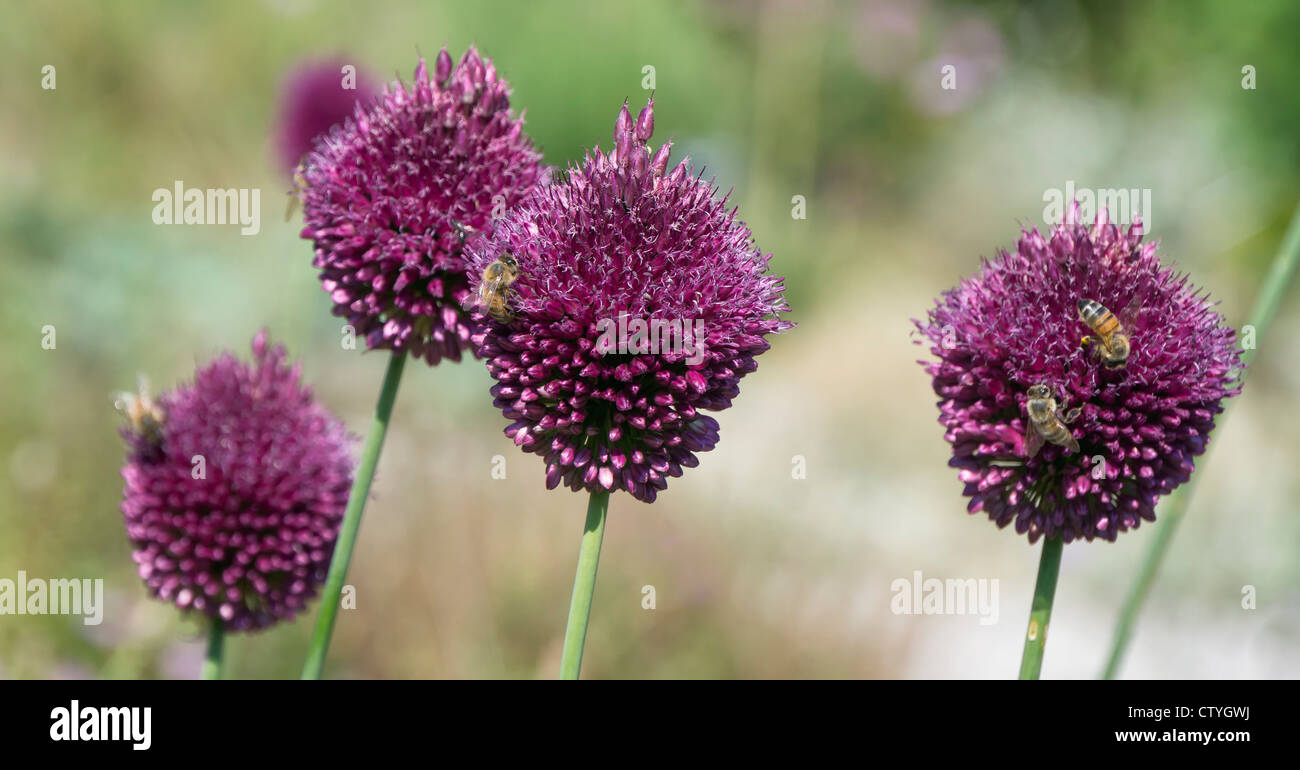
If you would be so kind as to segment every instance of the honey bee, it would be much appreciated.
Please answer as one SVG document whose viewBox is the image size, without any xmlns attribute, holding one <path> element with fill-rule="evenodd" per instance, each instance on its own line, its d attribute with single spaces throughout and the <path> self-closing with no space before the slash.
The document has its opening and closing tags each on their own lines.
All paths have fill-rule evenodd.
<svg viewBox="0 0 1300 770">
<path fill-rule="evenodd" d="M 499 323 L 509 323 L 514 317 L 508 305 L 508 301 L 515 293 L 510 287 L 519 277 L 520 272 L 515 258 L 510 253 L 503 253 L 484 270 L 479 288 L 479 302 L 489 316 Z"/>
<path fill-rule="evenodd" d="M 456 220 L 452 220 L 451 225 L 458 238 L 460 248 L 464 248 L 467 241 L 478 232 L 477 228 L 464 224 Z"/>
<path fill-rule="evenodd" d="M 1026 457 L 1033 458 L 1047 441 L 1077 452 L 1080 446 L 1066 425 L 1074 421 L 1079 415 L 1081 408 L 1077 407 L 1067 413 L 1062 414 L 1069 397 L 1063 396 L 1059 404 L 1053 394 L 1052 388 L 1046 384 L 1035 384 L 1027 390 L 1028 400 L 1026 405 L 1029 419 L 1026 431 Z"/>
<path fill-rule="evenodd" d="M 289 222 L 297 210 L 298 206 L 301 201 L 302 192 L 307 187 L 307 183 L 303 173 L 303 166 L 300 165 L 295 168 L 293 176 L 294 188 L 287 193 L 288 199 L 285 216 L 285 221 Z"/>
<path fill-rule="evenodd" d="M 114 407 L 127 419 L 131 431 L 143 437 L 152 444 L 161 444 L 163 423 L 165 415 L 160 405 L 151 399 L 148 379 L 141 374 L 138 381 L 139 393 L 120 392 L 115 396 Z"/>
<path fill-rule="evenodd" d="M 1138 297 L 1134 297 L 1118 315 L 1112 313 L 1104 306 L 1095 300 L 1083 298 L 1078 299 L 1077 308 L 1080 320 L 1097 336 L 1085 336 L 1080 343 L 1085 346 L 1093 344 L 1093 351 L 1108 369 L 1119 369 L 1125 366 L 1131 351 L 1131 343 L 1128 331 L 1139 310 L 1140 302 Z"/>
</svg>

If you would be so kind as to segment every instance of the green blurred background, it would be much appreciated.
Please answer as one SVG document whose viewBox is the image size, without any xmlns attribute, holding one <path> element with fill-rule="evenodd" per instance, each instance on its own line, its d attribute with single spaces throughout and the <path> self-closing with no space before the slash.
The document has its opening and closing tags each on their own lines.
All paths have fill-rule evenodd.
<svg viewBox="0 0 1300 770">
<path fill-rule="evenodd" d="M 1300 193 L 1300 6 L 1293 2 L 995 3 L 896 2 L 339 3 L 268 0 L 224 3 L 45 3 L 8 6 L 0 39 L 0 577 L 104 577 L 108 594 L 104 624 L 87 628 L 77 616 L 0 616 L 0 677 L 195 677 L 203 650 L 197 623 L 144 595 L 119 516 L 122 451 L 110 393 L 133 388 L 139 371 L 168 388 L 224 348 L 246 356 L 250 337 L 265 324 L 299 362 L 322 402 L 364 433 L 386 359 L 345 349 L 303 242 L 281 213 L 289 181 L 270 144 L 283 77 L 303 59 L 337 55 L 380 78 L 409 80 L 418 55 L 475 44 L 496 62 L 548 163 L 564 165 L 608 138 L 620 103 L 644 104 L 643 66 L 656 68 L 656 131 L 718 179 L 787 283 L 797 329 L 776 339 L 722 422 L 722 443 L 650 506 L 614 496 L 584 665 L 585 677 L 1014 677 L 1038 555 L 1023 538 L 967 513 L 948 455 L 909 320 L 1042 213 L 1047 189 L 1150 188 L 1154 237 L 1239 327 Z M 326 674 L 338 677 L 554 677 L 586 500 L 566 490 L 544 491 L 542 461 L 512 447 L 479 362 L 408 367 L 350 576 L 358 608 L 341 614 Z M 1292 400 L 1300 376 L 1294 291 L 1261 348 L 1246 393 L 1216 437 L 1198 492 L 1138 629 L 1126 677 L 1300 677 L 1300 525 Z M 1066 548 L 1044 677 L 1091 677 L 1100 671 L 1119 604 L 1154 530 L 1145 526 L 1118 539 Z M 236 227 L 154 226 L 151 193 L 180 179 L 188 186 L 261 188 L 261 234 L 243 238 Z M 928 577 L 999 579 L 999 617 L 892 615 L 890 582 L 918 571 Z M 297 676 L 316 607 L 293 624 L 229 641 L 229 677 Z M 956 66 L 956 90 L 940 89 L 941 66 Z M 43 325 L 57 327 L 57 350 L 41 349 Z M 57 90 L 40 88 L 45 64 L 57 67 Z M 1241 608 L 1243 586 L 1257 588 L 1257 609 Z M 1242 89 L 1244 65 L 1256 67 L 1257 89 Z M 794 195 L 806 196 L 807 219 L 792 218 Z M 507 479 L 492 479 L 493 456 L 506 458 Z M 656 609 L 642 609 L 644 585 L 656 587 Z M 806 460 L 807 479 L 791 478 L 796 455 Z"/>
</svg>

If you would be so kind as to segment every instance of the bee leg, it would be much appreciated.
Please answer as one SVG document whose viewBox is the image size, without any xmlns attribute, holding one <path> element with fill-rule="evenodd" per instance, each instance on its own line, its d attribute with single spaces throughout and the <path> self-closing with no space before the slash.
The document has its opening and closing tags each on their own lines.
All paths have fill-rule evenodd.
<svg viewBox="0 0 1300 770">
<path fill-rule="evenodd" d="M 1062 417 L 1063 422 L 1068 423 L 1073 423 L 1080 415 L 1083 407 L 1077 407 L 1064 414 Z"/>
</svg>

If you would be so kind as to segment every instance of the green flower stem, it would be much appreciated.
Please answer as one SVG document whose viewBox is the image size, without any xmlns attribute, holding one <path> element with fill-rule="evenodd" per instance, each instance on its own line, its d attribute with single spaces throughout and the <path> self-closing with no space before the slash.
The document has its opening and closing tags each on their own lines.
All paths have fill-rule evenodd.
<svg viewBox="0 0 1300 770">
<path fill-rule="evenodd" d="M 1019 680 L 1035 680 L 1039 679 L 1058 577 L 1064 541 L 1058 537 L 1044 539 L 1031 607 L 1019 676 Z"/>
<path fill-rule="evenodd" d="M 319 679 L 321 674 L 340 605 L 341 596 L 360 523 L 388 426 L 405 362 L 406 353 L 393 353 L 388 364 L 371 428 L 366 438 L 331 562 L 317 620 L 301 679 Z"/>
<path fill-rule="evenodd" d="M 1157 527 L 1136 579 L 1124 602 L 1112 641 L 1111 651 L 1102 674 L 1103 679 L 1113 679 L 1117 674 L 1132 636 L 1137 617 L 1147 597 L 1179 523 L 1184 515 L 1200 474 L 1196 474 L 1159 511 L 1161 525 Z M 1300 264 L 1300 206 L 1291 221 L 1279 251 L 1274 259 L 1250 316 L 1257 342 L 1255 347 L 1244 350 L 1240 358 L 1247 367 L 1252 361 L 1260 340 L 1266 339 L 1266 332 Z"/>
<path fill-rule="evenodd" d="M 565 636 L 559 678 L 563 680 L 578 680 L 584 649 L 601 547 L 606 523 L 609 495 L 605 490 L 591 493 L 589 502 Z"/>
<path fill-rule="evenodd" d="M 201 671 L 201 680 L 220 680 L 223 675 L 224 647 L 224 628 L 221 619 L 215 618 L 210 620 L 207 649 Z"/>
</svg>

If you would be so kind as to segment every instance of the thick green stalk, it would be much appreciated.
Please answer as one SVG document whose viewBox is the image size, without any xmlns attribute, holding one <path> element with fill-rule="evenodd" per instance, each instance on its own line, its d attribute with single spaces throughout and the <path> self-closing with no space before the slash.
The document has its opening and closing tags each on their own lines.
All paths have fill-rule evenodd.
<svg viewBox="0 0 1300 770">
<path fill-rule="evenodd" d="M 204 661 L 202 665 L 201 680 L 221 680 L 223 673 L 224 649 L 224 629 L 221 619 L 213 618 L 209 624 L 208 643 Z"/>
<path fill-rule="evenodd" d="M 319 679 L 321 674 L 339 609 L 343 589 L 362 516 L 387 430 L 406 357 L 406 353 L 394 353 L 390 358 L 370 430 L 366 438 L 332 558 L 316 624 L 301 679 Z"/>
<path fill-rule="evenodd" d="M 1135 581 L 1126 598 L 1119 617 L 1110 652 L 1102 677 L 1111 680 L 1117 675 L 1125 653 L 1131 640 L 1135 623 L 1190 500 L 1199 474 L 1195 474 L 1181 490 L 1169 499 L 1159 511 L 1160 523 L 1154 534 Z M 1280 248 L 1262 285 L 1261 291 L 1250 316 L 1256 342 L 1255 346 L 1242 351 L 1241 361 L 1246 365 L 1250 365 L 1260 341 L 1266 338 L 1267 330 L 1293 278 L 1300 260 L 1300 206 L 1291 221 Z"/>
<path fill-rule="evenodd" d="M 1019 676 L 1019 680 L 1035 680 L 1039 679 L 1058 577 L 1063 546 L 1061 537 L 1044 539 L 1031 607 Z"/>
<path fill-rule="evenodd" d="M 589 502 L 564 641 L 560 672 L 560 680 L 578 680 L 584 649 L 601 547 L 606 523 L 609 493 L 605 491 L 591 493 Z"/>
</svg>

